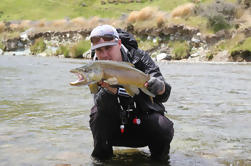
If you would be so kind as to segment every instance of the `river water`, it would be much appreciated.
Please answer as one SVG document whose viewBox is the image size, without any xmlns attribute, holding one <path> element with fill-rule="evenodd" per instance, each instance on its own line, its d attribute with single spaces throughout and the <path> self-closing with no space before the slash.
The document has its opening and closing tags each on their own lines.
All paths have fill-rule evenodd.
<svg viewBox="0 0 251 166">
<path fill-rule="evenodd" d="M 167 111 L 166 115 L 174 122 L 175 134 L 171 147 L 169 162 L 163 163 L 150 161 L 148 148 L 135 149 L 114 147 L 114 156 L 111 160 L 101 163 L 90 158 L 93 142 L 89 126 L 89 111 L 93 103 L 92 97 L 87 87 L 73 87 L 68 84 L 77 78 L 68 71 L 81 65 L 82 60 L 70 59 L 62 59 L 50 57 L 16 56 L 5 55 L 0 57 L 0 166 L 22 166 L 31 165 L 35 166 L 52 165 L 126 165 L 143 165 L 148 166 L 152 165 L 189 166 L 210 166 L 214 165 L 231 166 L 251 166 L 251 64 L 237 64 L 233 63 L 221 64 L 199 63 L 159 63 L 160 68 L 167 81 L 172 85 L 172 92 L 169 100 L 165 104 Z"/>
</svg>

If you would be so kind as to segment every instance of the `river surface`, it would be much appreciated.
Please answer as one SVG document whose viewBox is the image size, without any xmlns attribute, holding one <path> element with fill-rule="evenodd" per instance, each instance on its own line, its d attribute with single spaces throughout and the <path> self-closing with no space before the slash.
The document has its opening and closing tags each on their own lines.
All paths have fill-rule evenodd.
<svg viewBox="0 0 251 166">
<path fill-rule="evenodd" d="M 251 64 L 237 64 L 233 63 L 221 64 L 199 63 L 159 63 L 160 68 L 167 81 L 172 87 L 172 92 L 170 98 L 165 104 L 167 112 L 166 116 L 174 122 L 175 135 L 171 144 L 170 157 L 169 161 L 165 163 L 151 161 L 149 157 L 150 153 L 147 147 L 138 149 L 114 147 L 114 157 L 110 160 L 103 163 L 94 160 L 90 157 L 93 146 L 93 141 L 89 126 L 89 111 L 94 102 L 87 87 L 73 87 L 68 84 L 77 78 L 68 71 L 71 69 L 80 66 L 83 60 L 69 59 L 61 59 L 53 57 L 15 56 L 4 55 L 0 57 L 0 166 L 22 166 L 31 165 L 36 166 L 53 165 L 81 165 L 85 166 L 100 165 L 142 165 L 146 166 L 155 165 L 186 166 L 251 166 Z"/>
</svg>

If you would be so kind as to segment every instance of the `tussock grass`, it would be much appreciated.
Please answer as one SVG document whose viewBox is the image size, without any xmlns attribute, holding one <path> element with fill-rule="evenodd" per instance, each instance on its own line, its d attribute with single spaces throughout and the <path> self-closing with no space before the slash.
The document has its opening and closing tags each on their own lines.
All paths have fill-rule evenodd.
<svg viewBox="0 0 251 166">
<path fill-rule="evenodd" d="M 162 11 L 160 11 L 156 8 L 152 7 L 146 7 L 139 11 L 134 11 L 130 13 L 127 20 L 127 24 L 133 24 L 136 31 L 141 31 L 145 29 L 154 28 L 163 26 L 168 22 L 167 19 L 167 13 Z"/>
<path fill-rule="evenodd" d="M 174 42 L 169 42 L 170 47 L 173 48 L 174 53 L 174 57 L 172 57 L 173 59 L 178 60 L 185 59 L 189 57 L 190 49 L 190 48 L 188 43 L 184 41 L 176 41 Z"/>
<path fill-rule="evenodd" d="M 5 45 L 0 41 L 0 49 L 3 50 L 5 49 Z"/>
<path fill-rule="evenodd" d="M 34 55 L 35 55 L 44 51 L 45 51 L 46 47 L 46 45 L 43 38 L 39 38 L 35 40 L 35 41 L 30 48 L 31 53 Z"/>
<path fill-rule="evenodd" d="M 58 49 L 57 48 L 55 56 L 62 55 L 66 58 L 70 58 L 69 53 L 69 46 L 64 45 L 60 45 Z"/>
<path fill-rule="evenodd" d="M 5 29 L 5 24 L 2 22 L 0 22 L 0 33 L 4 31 Z"/>
<path fill-rule="evenodd" d="M 195 4 L 193 3 L 187 3 L 182 5 L 181 5 L 172 10 L 171 15 L 172 18 L 179 17 L 189 17 L 192 13 L 193 15 L 193 12 L 195 8 Z"/>
<path fill-rule="evenodd" d="M 144 21 L 149 20 L 155 20 L 158 24 L 162 24 L 165 20 L 166 18 L 166 14 L 168 14 L 162 11 L 159 11 L 159 9 L 155 7 L 146 7 L 144 8 L 139 11 L 134 11 L 130 13 L 128 17 L 127 22 L 132 23 Z"/>
<path fill-rule="evenodd" d="M 247 50 L 251 52 L 251 37 L 247 38 L 244 38 L 246 39 L 242 41 L 237 43 L 233 48 L 231 51 L 231 52 L 236 51 L 238 51 L 243 50 L 241 51 Z"/>
<path fill-rule="evenodd" d="M 90 42 L 85 40 L 81 40 L 81 41 L 75 44 L 69 48 L 69 56 L 72 58 L 83 58 L 83 56 L 82 56 L 84 52 L 88 51 L 90 48 Z"/>
<path fill-rule="evenodd" d="M 150 7 L 146 7 L 144 8 L 139 11 L 135 11 L 131 12 L 129 16 L 127 21 L 131 23 L 137 22 L 140 21 L 151 20 L 154 16 L 155 13 L 157 13 L 157 8 Z"/>
</svg>

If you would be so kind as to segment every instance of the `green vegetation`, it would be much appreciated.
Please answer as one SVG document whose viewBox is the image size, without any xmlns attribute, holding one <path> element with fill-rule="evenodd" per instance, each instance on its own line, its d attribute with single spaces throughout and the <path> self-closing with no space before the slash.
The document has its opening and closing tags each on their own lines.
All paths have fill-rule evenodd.
<svg viewBox="0 0 251 166">
<path fill-rule="evenodd" d="M 90 42 L 85 40 L 81 40 L 80 42 L 76 43 L 73 45 L 61 45 L 57 50 L 55 55 L 57 56 L 60 55 L 64 55 L 65 58 L 84 58 L 82 57 L 83 53 L 84 53 L 90 49 Z"/>
<path fill-rule="evenodd" d="M 223 29 L 228 29 L 232 27 L 232 20 L 236 17 L 237 13 L 236 14 L 237 8 L 234 3 L 227 2 L 222 0 L 219 0 L 209 4 L 202 4 L 197 7 L 195 11 L 195 13 L 196 13 L 201 16 L 207 18 L 208 22 L 207 23 L 208 28 L 212 30 L 214 33 L 219 31 Z"/>
<path fill-rule="evenodd" d="M 221 15 L 218 15 L 210 17 L 208 19 L 208 24 L 207 24 L 209 28 L 213 30 L 213 32 L 217 32 L 223 29 L 227 29 L 231 28 L 231 24 Z"/>
<path fill-rule="evenodd" d="M 247 38 L 243 41 L 240 42 L 236 45 L 234 47 L 231 51 L 233 52 L 234 51 L 242 51 L 247 50 L 251 52 L 251 37 L 250 37 L 248 38 Z"/>
<path fill-rule="evenodd" d="M 234 50 L 232 49 L 237 47 L 236 46 L 240 45 L 237 43 L 241 43 L 241 41 L 244 41 L 245 37 L 243 34 L 239 34 L 232 38 L 227 40 L 224 40 L 220 42 L 215 46 L 214 50 L 215 52 L 219 51 L 228 50 Z"/>
<path fill-rule="evenodd" d="M 173 42 L 169 42 L 169 46 L 173 48 L 175 56 L 174 55 L 173 59 L 178 60 L 184 59 L 189 57 L 190 48 L 189 47 L 188 43 L 184 41 L 177 41 Z"/>
<path fill-rule="evenodd" d="M 52 0 L 54 1 L 49 0 L 45 0 L 41 1 L 37 0 L 1 0 L 0 7 L 0 20 L 34 20 L 45 19 L 50 20 L 63 19 L 67 17 L 74 18 L 82 16 L 86 18 L 89 18 L 93 16 L 98 16 L 104 18 L 119 18 L 122 13 L 128 13 L 133 10 L 139 10 L 144 7 L 149 5 L 154 6 L 160 7 L 160 10 L 166 10 L 164 11 L 170 10 L 176 6 L 189 1 L 190 0 L 182 0 L 178 1 L 174 0 L 168 0 L 170 1 L 169 5 L 162 5 L 167 3 L 165 0 L 156 0 L 150 1 L 146 0 L 141 3 L 135 3 L 137 2 L 129 3 L 107 3 L 107 0 L 105 5 L 102 5 L 100 0 Z M 85 4 L 86 6 L 82 5 Z"/>
<path fill-rule="evenodd" d="M 132 12 L 130 11 L 139 10 L 147 6 L 156 7 L 163 11 L 170 11 L 179 5 L 186 3 L 191 2 L 191 0 L 151 0 L 144 0 L 140 3 L 132 2 L 134 3 L 110 3 L 106 0 L 102 0 L 107 4 L 102 5 L 100 0 L 41 0 L 43 1 L 35 0 L 1 0 L 0 7 L 0 21 L 19 20 L 39 20 L 41 19 L 52 20 L 70 18 L 82 17 L 89 18 L 95 16 L 103 18 L 120 18 L 122 14 Z M 202 0 L 203 3 L 213 1 L 211 0 Z M 232 1 L 234 0 L 227 0 Z"/>
<path fill-rule="evenodd" d="M 0 49 L 2 50 L 6 49 L 5 48 L 4 44 L 0 41 Z"/>
<path fill-rule="evenodd" d="M 160 41 L 159 37 L 154 38 L 150 39 L 145 38 L 147 37 L 142 38 L 136 37 L 137 43 L 138 41 L 139 48 L 143 49 L 144 50 L 150 50 L 156 47 L 158 47 Z"/>
<path fill-rule="evenodd" d="M 66 45 L 61 45 L 57 50 L 55 55 L 57 56 L 60 55 L 64 55 L 65 58 L 70 58 L 69 53 L 69 47 L 65 46 Z"/>
<path fill-rule="evenodd" d="M 35 40 L 34 44 L 32 44 L 32 46 L 30 48 L 31 53 L 34 55 L 35 55 L 44 51 L 45 51 L 46 47 L 46 45 L 43 38 L 39 38 Z"/>
<path fill-rule="evenodd" d="M 69 56 L 72 58 L 83 58 L 82 56 L 84 52 L 88 51 L 90 48 L 90 42 L 86 40 L 83 40 L 77 43 L 71 47 L 70 46 L 69 52 Z"/>
</svg>

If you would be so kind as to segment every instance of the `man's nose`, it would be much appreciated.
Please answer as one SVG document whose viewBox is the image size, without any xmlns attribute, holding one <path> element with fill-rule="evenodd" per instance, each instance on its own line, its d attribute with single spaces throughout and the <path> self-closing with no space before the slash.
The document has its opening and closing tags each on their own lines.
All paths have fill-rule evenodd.
<svg viewBox="0 0 251 166">
<path fill-rule="evenodd" d="M 102 48 L 102 51 L 100 53 L 100 59 L 106 60 L 110 60 L 109 59 L 108 51 Z"/>
</svg>

